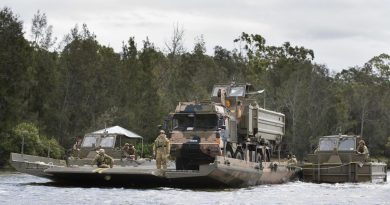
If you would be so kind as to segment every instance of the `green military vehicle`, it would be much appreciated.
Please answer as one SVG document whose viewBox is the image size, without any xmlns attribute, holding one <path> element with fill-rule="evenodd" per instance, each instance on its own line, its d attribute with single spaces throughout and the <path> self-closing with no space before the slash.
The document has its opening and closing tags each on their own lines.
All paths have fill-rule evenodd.
<svg viewBox="0 0 390 205">
<path fill-rule="evenodd" d="M 231 83 L 233 84 L 218 84 L 214 86 L 211 97 L 211 101 L 197 102 L 181 102 L 177 105 L 176 110 L 172 113 L 165 128 L 169 130 L 171 146 L 171 155 L 176 157 L 176 169 L 196 169 L 201 164 L 205 164 L 213 162 L 216 156 L 224 156 L 252 162 L 270 162 L 272 157 L 278 156 L 278 151 L 280 151 L 280 143 L 284 134 L 285 118 L 284 114 L 264 109 L 260 107 L 254 99 L 255 95 L 260 92 L 254 91 L 253 86 L 249 84 Z"/>
<path fill-rule="evenodd" d="M 377 162 L 372 162 L 368 153 L 358 153 L 358 143 L 361 139 L 360 137 L 352 135 L 332 135 L 330 136 L 326 136 L 320 137 L 318 147 L 314 152 L 315 153 L 307 155 L 307 160 L 303 165 L 303 180 L 309 182 L 315 182 L 319 183 L 323 182 L 330 183 L 353 182 L 384 182 L 387 180 L 386 165 L 385 163 Z"/>
</svg>

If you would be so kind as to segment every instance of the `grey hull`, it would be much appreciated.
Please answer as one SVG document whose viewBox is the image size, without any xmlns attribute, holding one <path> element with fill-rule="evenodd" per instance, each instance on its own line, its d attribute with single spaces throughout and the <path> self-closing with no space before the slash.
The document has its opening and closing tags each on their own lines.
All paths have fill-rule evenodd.
<svg viewBox="0 0 390 205">
<path fill-rule="evenodd" d="M 280 163 L 277 169 L 268 168 L 274 163 L 264 163 L 259 168 L 259 164 L 235 159 L 221 157 L 217 157 L 214 163 L 200 165 L 199 170 L 177 170 L 174 168 L 170 168 L 164 171 L 155 169 L 154 165 L 124 166 L 115 166 L 112 168 L 99 168 L 88 165 L 70 167 L 59 165 L 41 163 L 37 168 L 31 169 L 26 169 L 25 166 L 32 166 L 33 162 L 24 161 L 22 162 L 13 162 L 12 164 L 18 166 L 18 171 L 38 176 L 49 178 L 61 184 L 68 184 L 80 186 L 109 186 L 132 187 L 179 187 L 188 188 L 197 187 L 201 188 L 222 187 L 244 187 L 265 184 L 275 184 L 288 182 L 296 177 L 298 170 L 293 170 Z"/>
<path fill-rule="evenodd" d="M 332 163 L 324 164 L 314 164 L 308 163 L 304 164 L 303 169 L 303 181 L 310 182 L 323 183 L 321 182 L 330 183 L 359 182 L 386 182 L 387 180 L 386 164 L 382 163 L 370 162 L 350 162 L 352 163 L 336 164 L 330 164 Z"/>
</svg>

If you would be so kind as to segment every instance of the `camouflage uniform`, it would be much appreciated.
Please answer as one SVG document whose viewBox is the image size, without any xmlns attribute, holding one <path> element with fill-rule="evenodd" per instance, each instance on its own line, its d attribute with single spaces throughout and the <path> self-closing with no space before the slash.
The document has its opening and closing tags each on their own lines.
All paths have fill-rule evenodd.
<svg viewBox="0 0 390 205">
<path fill-rule="evenodd" d="M 92 163 L 92 165 L 96 164 L 99 168 L 112 168 L 113 166 L 114 159 L 108 155 L 106 153 L 105 155 L 104 149 L 100 149 L 94 159 Z"/>
<path fill-rule="evenodd" d="M 122 150 L 123 150 L 123 155 L 128 158 L 133 159 L 137 158 L 136 157 L 136 150 L 133 145 L 132 145 L 128 143 L 126 143 Z"/>
<path fill-rule="evenodd" d="M 155 154 L 156 158 L 156 163 L 157 169 L 161 169 L 161 164 L 164 170 L 167 169 L 167 158 L 169 154 L 170 150 L 170 145 L 169 141 L 164 133 L 166 133 L 162 130 L 161 129 L 160 134 L 156 139 L 153 146 L 153 150 Z"/>
<path fill-rule="evenodd" d="M 73 157 L 80 157 L 79 154 L 80 156 L 80 151 L 81 147 L 82 139 L 81 137 L 77 137 L 76 141 L 72 148 L 72 153 Z"/>
<path fill-rule="evenodd" d="M 288 165 L 294 165 L 298 163 L 298 162 L 295 155 L 290 156 L 292 157 L 289 156 L 288 161 L 287 160 Z"/>
<path fill-rule="evenodd" d="M 366 155 L 366 159 L 367 157 L 368 159 L 369 153 L 367 146 L 365 144 L 364 140 L 360 140 L 359 142 L 357 152 L 358 150 L 358 154 L 362 154 Z"/>
</svg>

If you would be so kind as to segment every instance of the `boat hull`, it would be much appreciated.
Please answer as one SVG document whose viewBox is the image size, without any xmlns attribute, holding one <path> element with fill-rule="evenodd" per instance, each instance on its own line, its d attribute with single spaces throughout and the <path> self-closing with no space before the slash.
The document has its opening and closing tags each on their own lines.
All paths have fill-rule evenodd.
<svg viewBox="0 0 390 205">
<path fill-rule="evenodd" d="M 63 185 L 92 186 L 109 186 L 132 187 L 170 187 L 193 188 L 232 187 L 244 187 L 265 184 L 273 184 L 284 183 L 289 181 L 295 179 L 299 170 L 295 170 L 280 163 L 263 163 L 261 166 L 257 163 L 249 162 L 241 160 L 221 157 L 217 157 L 214 163 L 200 165 L 198 170 L 176 170 L 173 166 L 166 170 L 157 170 L 153 163 L 135 166 L 115 166 L 112 168 L 98 168 L 95 166 L 86 165 L 82 166 L 68 166 L 56 165 L 49 163 L 41 163 L 36 169 L 27 169 L 22 166 L 32 166 L 33 162 L 11 160 L 13 165 L 17 166 L 18 171 L 41 177 L 48 178 Z"/>
<path fill-rule="evenodd" d="M 323 164 L 317 164 L 307 163 L 303 165 L 303 180 L 307 182 L 326 183 L 362 182 L 387 182 L 386 164 L 382 163 L 370 162 L 350 162 L 352 163 L 336 164 L 329 163 Z"/>
</svg>

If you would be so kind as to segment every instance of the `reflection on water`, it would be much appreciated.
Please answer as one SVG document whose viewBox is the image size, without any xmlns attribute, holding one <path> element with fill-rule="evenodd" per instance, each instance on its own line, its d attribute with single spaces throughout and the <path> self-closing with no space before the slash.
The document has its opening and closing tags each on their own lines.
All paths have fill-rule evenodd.
<svg viewBox="0 0 390 205">
<path fill-rule="evenodd" d="M 390 186 L 388 182 L 379 184 L 365 183 L 355 184 L 351 183 L 341 184 L 316 184 L 300 182 L 292 182 L 280 185 L 265 185 L 239 189 L 205 189 L 197 190 L 166 188 L 142 189 L 83 187 L 64 187 L 45 179 L 23 174 L 13 172 L 3 173 L 0 173 L 0 204 L 112 204 L 222 204 L 362 204 L 390 204 Z"/>
</svg>

